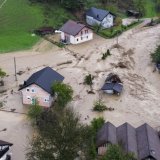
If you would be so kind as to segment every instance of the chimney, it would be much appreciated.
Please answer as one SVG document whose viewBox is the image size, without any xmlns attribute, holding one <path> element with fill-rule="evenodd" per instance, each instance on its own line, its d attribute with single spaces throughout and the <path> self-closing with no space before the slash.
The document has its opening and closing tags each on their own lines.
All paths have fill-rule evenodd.
<svg viewBox="0 0 160 160">
<path fill-rule="evenodd" d="M 99 15 L 97 13 L 97 18 L 99 18 Z"/>
</svg>

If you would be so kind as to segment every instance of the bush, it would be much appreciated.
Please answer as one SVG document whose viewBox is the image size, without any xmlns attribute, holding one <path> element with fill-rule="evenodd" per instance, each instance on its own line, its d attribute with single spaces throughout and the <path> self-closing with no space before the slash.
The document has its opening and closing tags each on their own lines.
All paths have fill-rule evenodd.
<svg viewBox="0 0 160 160">
<path fill-rule="evenodd" d="M 160 63 L 160 45 L 159 45 L 154 52 L 155 53 L 151 53 L 151 57 L 153 62 L 158 63 Z"/>
<path fill-rule="evenodd" d="M 103 53 L 102 58 L 100 59 L 104 60 L 109 56 L 111 55 L 110 52 L 109 48 L 107 51 L 108 52 Z"/>
<path fill-rule="evenodd" d="M 94 83 L 92 82 L 94 78 L 91 74 L 90 74 L 88 75 L 86 75 L 84 79 L 84 84 L 90 85 L 90 86 Z"/>
<path fill-rule="evenodd" d="M 97 133 L 100 128 L 104 125 L 105 121 L 103 117 L 98 117 L 100 118 L 94 118 L 91 122 L 91 126 L 95 134 L 96 133 Z"/>
<path fill-rule="evenodd" d="M 95 102 L 94 105 L 93 109 L 94 111 L 103 112 L 105 110 L 107 110 L 107 108 L 103 101 L 101 100 L 99 100 Z"/>
<path fill-rule="evenodd" d="M 115 26 L 118 26 L 122 24 L 122 19 L 120 17 L 116 17 L 115 22 Z"/>
</svg>

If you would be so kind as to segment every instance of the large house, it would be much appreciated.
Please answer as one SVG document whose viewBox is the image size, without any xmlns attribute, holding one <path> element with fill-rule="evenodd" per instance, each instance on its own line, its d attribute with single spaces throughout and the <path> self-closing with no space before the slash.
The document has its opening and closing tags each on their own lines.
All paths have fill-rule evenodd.
<svg viewBox="0 0 160 160">
<path fill-rule="evenodd" d="M 95 8 L 93 7 L 89 9 L 86 13 L 86 20 L 87 24 L 93 26 L 98 25 L 102 27 L 103 28 L 109 28 L 113 26 L 114 24 L 115 15 L 114 15 L 110 12 L 106 10 Z"/>
<path fill-rule="evenodd" d="M 126 122 L 118 127 L 115 127 L 112 123 L 108 122 L 107 121 L 98 132 L 97 135 L 96 145 L 98 150 L 98 155 L 103 155 L 107 152 L 108 146 L 113 144 L 117 144 L 121 145 L 124 150 L 128 153 L 130 153 L 129 152 L 134 154 L 136 159 L 139 160 L 160 160 L 160 139 L 158 133 L 152 127 L 145 123 L 137 128 L 135 128 Z"/>
<path fill-rule="evenodd" d="M 36 102 L 37 101 L 40 106 L 49 107 L 50 107 L 54 99 L 53 97 L 54 97 L 53 93 L 51 88 L 53 83 L 56 82 L 62 82 L 64 79 L 64 77 L 55 71 L 51 68 L 49 67 L 47 67 L 31 75 L 31 77 L 26 81 L 24 81 L 24 83 L 20 88 L 20 90 L 22 94 L 23 104 L 31 105 L 32 104 L 34 105 Z"/>
<path fill-rule="evenodd" d="M 72 21 L 74 20 L 70 20 L 68 21 L 60 28 L 61 34 L 61 41 L 67 44 L 76 44 L 91 40 L 93 39 L 93 34 L 92 30 L 85 26 L 85 25 L 78 22 Z"/>
<path fill-rule="evenodd" d="M 11 159 L 11 155 L 8 153 L 10 148 L 13 144 L 5 141 L 0 140 L 0 160 L 10 160 Z"/>
</svg>

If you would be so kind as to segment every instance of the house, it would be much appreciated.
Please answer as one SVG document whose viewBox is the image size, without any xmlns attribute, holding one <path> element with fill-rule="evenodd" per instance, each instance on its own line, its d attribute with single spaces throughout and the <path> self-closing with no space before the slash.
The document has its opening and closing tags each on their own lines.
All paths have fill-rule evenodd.
<svg viewBox="0 0 160 160">
<path fill-rule="evenodd" d="M 99 25 L 103 28 L 109 28 L 113 26 L 114 24 L 115 15 L 110 12 L 106 10 L 95 8 L 93 7 L 89 9 L 86 13 L 86 20 L 87 24 L 92 26 Z"/>
<path fill-rule="evenodd" d="M 19 91 L 20 90 L 22 94 L 23 104 L 27 104 L 28 105 L 35 104 L 37 100 L 39 104 L 41 106 L 47 107 L 50 107 L 54 99 L 54 95 L 53 95 L 51 87 L 54 82 L 62 82 L 64 79 L 64 77 L 55 71 L 51 68 L 49 67 L 47 67 L 31 75 L 31 77 L 26 81 L 24 81 L 24 84 L 20 87 Z"/>
<path fill-rule="evenodd" d="M 113 144 L 117 144 L 121 145 L 125 152 L 129 153 L 133 153 L 136 159 L 139 160 L 160 160 L 160 139 L 157 132 L 150 126 L 146 123 L 136 128 L 127 123 L 125 123 L 117 127 L 115 127 L 112 123 L 108 122 L 106 122 L 98 132 L 97 134 L 96 141 L 97 150 L 99 155 L 103 155 L 107 152 L 108 146 Z"/>
<path fill-rule="evenodd" d="M 0 140 L 0 160 L 11 160 L 11 155 L 8 153 L 10 148 L 13 144 L 5 141 Z"/>
<path fill-rule="evenodd" d="M 78 22 L 72 21 L 74 20 L 70 20 L 68 21 L 60 28 L 61 34 L 61 40 L 63 43 L 70 44 L 77 44 L 88 41 L 93 39 L 93 34 L 92 30 L 85 26 L 85 25 Z"/>
<path fill-rule="evenodd" d="M 115 94 L 119 95 L 122 91 L 123 90 L 123 86 L 121 81 L 119 77 L 118 76 L 118 75 L 111 73 L 110 73 L 106 79 L 104 84 L 101 89 L 103 91 L 108 94 Z"/>
</svg>

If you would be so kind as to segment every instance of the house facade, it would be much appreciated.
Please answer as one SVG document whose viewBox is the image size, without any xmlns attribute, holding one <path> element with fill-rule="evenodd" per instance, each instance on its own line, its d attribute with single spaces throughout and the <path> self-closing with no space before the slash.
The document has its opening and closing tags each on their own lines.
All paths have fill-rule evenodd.
<svg viewBox="0 0 160 160">
<path fill-rule="evenodd" d="M 99 156 L 103 155 L 107 153 L 108 146 L 114 144 L 120 144 L 125 152 L 129 153 L 133 153 L 136 159 L 137 160 L 160 160 L 160 138 L 158 134 L 152 127 L 145 123 L 137 128 L 135 128 L 129 124 L 125 123 L 117 127 L 115 127 L 112 123 L 108 122 L 106 122 L 98 132 L 97 134 L 96 143 L 98 154 Z"/>
<path fill-rule="evenodd" d="M 34 105 L 37 103 L 41 106 L 46 107 L 50 107 L 55 99 L 55 97 L 54 93 L 53 93 L 51 88 L 54 82 L 62 82 L 64 79 L 65 78 L 58 73 L 49 67 L 47 67 L 31 75 L 31 77 L 26 81 L 24 83 L 20 89 L 22 97 L 22 103 L 26 105 Z"/>
<path fill-rule="evenodd" d="M 85 42 L 93 39 L 93 31 L 87 27 L 83 24 L 70 20 L 68 21 L 62 26 L 60 30 L 61 30 L 61 41 L 66 43 L 69 44 L 77 44 Z"/>
<path fill-rule="evenodd" d="M 22 103 L 28 105 L 35 105 L 35 104 L 37 101 L 39 105 L 42 106 L 46 107 L 50 107 L 54 99 L 54 97 L 52 97 L 50 93 L 47 92 L 43 89 L 37 85 L 36 84 L 32 84 L 27 87 L 21 90 L 22 96 Z"/>
<path fill-rule="evenodd" d="M 114 24 L 115 15 L 114 15 L 110 12 L 105 10 L 99 9 L 93 7 L 89 9 L 86 13 L 86 20 L 87 24 L 93 26 L 97 25 L 102 27 L 103 28 L 109 28 L 113 26 Z"/>
</svg>

